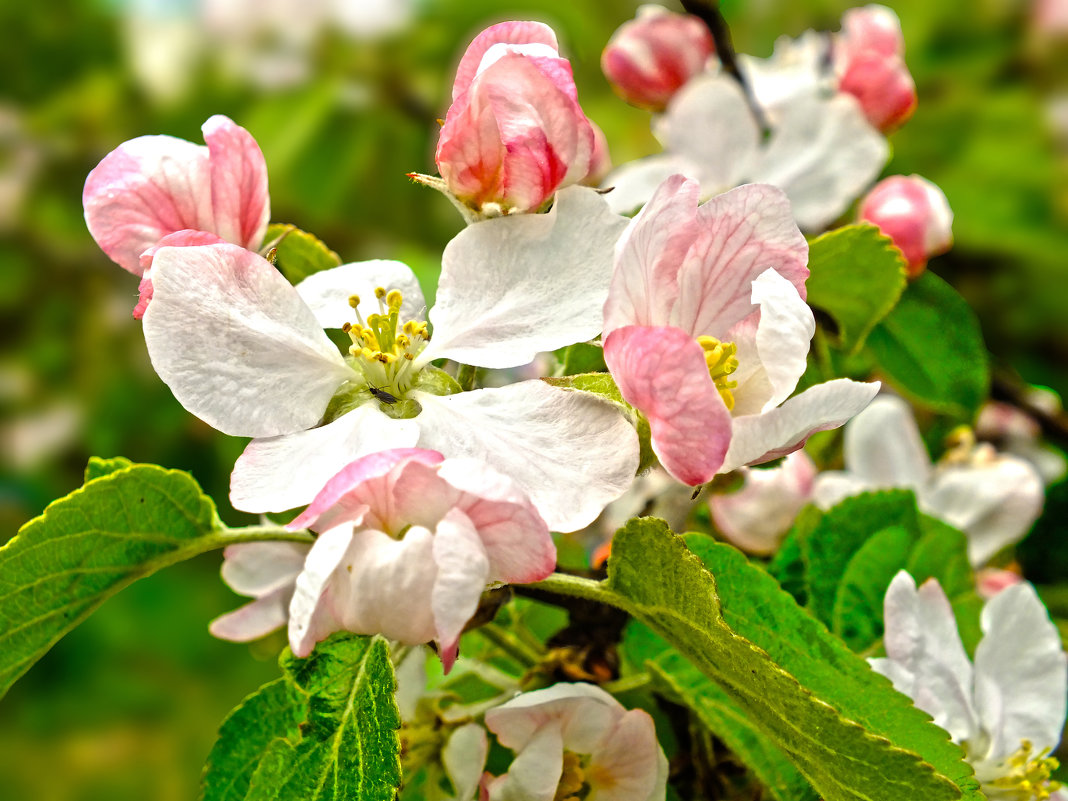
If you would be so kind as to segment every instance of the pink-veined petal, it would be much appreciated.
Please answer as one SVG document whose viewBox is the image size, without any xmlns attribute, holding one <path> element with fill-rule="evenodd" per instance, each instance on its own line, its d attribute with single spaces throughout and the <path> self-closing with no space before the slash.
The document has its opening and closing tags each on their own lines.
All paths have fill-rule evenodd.
<svg viewBox="0 0 1068 801">
<path fill-rule="evenodd" d="M 439 522 L 434 532 L 433 545 L 433 559 L 437 566 L 437 573 L 431 594 L 431 601 L 436 633 L 445 672 L 450 670 L 455 660 L 458 640 L 465 625 L 478 608 L 479 600 L 489 580 L 490 563 L 479 533 L 470 519 L 460 509 L 451 509 Z"/>
<path fill-rule="evenodd" d="M 289 642 L 295 656 L 302 658 L 310 654 L 315 644 L 339 628 L 340 621 L 334 613 L 331 594 L 337 592 L 339 588 L 331 585 L 336 583 L 334 573 L 345 558 L 353 539 L 352 527 L 342 526 L 323 533 L 316 540 L 307 556 L 304 569 L 297 578 L 289 612 Z"/>
<path fill-rule="evenodd" d="M 879 391 L 879 382 L 861 383 L 846 379 L 836 379 L 810 388 L 788 400 L 781 406 L 762 414 L 733 418 L 731 443 L 720 472 L 727 472 L 748 464 L 756 464 L 778 458 L 802 447 L 809 436 L 819 431 L 837 428 L 862 410 Z"/>
<path fill-rule="evenodd" d="M 83 204 L 87 226 L 95 241 L 110 258 L 131 273 L 141 275 L 140 255 L 167 234 L 185 229 L 212 230 L 214 221 L 208 148 L 169 136 L 142 136 L 124 143 L 107 155 L 89 174 L 83 192 Z"/>
<path fill-rule="evenodd" d="M 709 373 L 702 348 L 689 336 L 679 328 L 628 326 L 614 330 L 605 341 L 605 359 L 624 399 L 644 414 L 649 421 L 652 447 L 664 468 L 679 481 L 691 486 L 708 482 L 721 467 L 731 439 L 731 416 Z"/>
<path fill-rule="evenodd" d="M 501 744 L 514 750 L 525 749 L 544 726 L 557 724 L 561 725 L 562 747 L 578 753 L 589 754 L 599 745 L 624 714 L 626 710 L 609 694 L 599 687 L 584 683 L 559 683 L 544 689 L 523 693 L 504 704 L 488 711 L 485 717 L 486 727 L 496 734 Z"/>
<path fill-rule="evenodd" d="M 216 618 L 209 625 L 209 632 L 217 638 L 233 642 L 249 642 L 260 638 L 284 626 L 288 619 L 288 611 L 294 587 L 288 584 L 274 590 L 239 608 Z"/>
<path fill-rule="evenodd" d="M 236 509 L 252 512 L 281 512 L 311 503 L 329 480 L 350 463 L 364 455 L 378 451 L 414 447 L 420 434 L 416 420 L 395 420 L 382 413 L 373 402 L 360 406 L 324 426 L 278 437 L 253 439 L 236 462 L 231 478 L 230 500 Z"/>
<path fill-rule="evenodd" d="M 986 604 L 980 617 L 984 635 L 975 653 L 975 698 L 981 721 L 992 738 L 989 755 L 994 758 L 1009 756 L 1018 749 L 1025 738 L 1032 742 L 1037 752 L 1054 747 L 1060 740 L 1065 721 L 1068 692 L 1068 673 L 1061 639 L 1045 608 L 1030 584 L 1025 582 L 1006 588 Z"/>
<path fill-rule="evenodd" d="M 185 408 L 222 432 L 238 436 L 274 436 L 309 428 L 317 423 L 337 388 L 354 374 L 289 282 L 263 258 L 235 245 L 219 244 L 210 246 L 163 248 L 154 256 L 152 274 L 154 296 L 143 318 L 145 339 L 153 367 Z"/>
<path fill-rule="evenodd" d="M 602 308 L 612 277 L 612 249 L 627 221 L 609 211 L 603 199 L 592 188 L 574 187 L 559 192 L 553 207 L 548 214 L 512 216 L 484 221 L 466 228 L 446 246 L 436 304 L 429 314 L 434 326 L 433 338 L 416 364 L 443 357 L 478 366 L 501 368 L 530 363 L 538 353 L 593 338 L 602 328 Z"/>
<path fill-rule="evenodd" d="M 302 543 L 265 541 L 230 545 L 224 551 L 224 562 L 221 569 L 222 580 L 235 592 L 245 596 L 256 597 L 272 592 L 281 587 L 291 585 L 302 568 L 310 546 Z"/>
<path fill-rule="evenodd" d="M 165 236 L 154 246 L 144 251 L 140 257 L 142 276 L 138 289 L 139 293 L 139 300 L 133 312 L 133 318 L 141 320 L 153 295 L 153 286 L 151 278 L 151 265 L 157 251 L 163 247 L 180 247 L 219 244 L 225 242 L 221 238 L 209 232 L 186 229 Z"/>
<path fill-rule="evenodd" d="M 558 52 L 558 42 L 552 29 L 544 23 L 531 21 L 509 21 L 494 25 L 482 31 L 468 46 L 458 66 L 452 90 L 453 102 L 466 91 L 478 72 L 486 52 L 495 45 L 503 43 L 516 45 L 531 44 L 542 44 Z"/>
<path fill-rule="evenodd" d="M 403 299 L 399 317 L 400 322 L 425 319 L 426 305 L 419 282 L 410 268 L 402 262 L 391 260 L 369 260 L 341 265 L 335 268 L 312 274 L 296 285 L 297 292 L 315 315 L 319 325 L 324 328 L 342 328 L 345 323 L 357 323 L 357 316 L 348 300 L 353 296 L 358 296 L 360 300 L 357 310 L 365 321 L 372 314 L 379 314 L 381 310 L 375 292 L 376 288 L 401 291 Z"/>
<path fill-rule="evenodd" d="M 620 327 L 630 325 L 666 325 L 679 294 L 677 275 L 680 266 L 693 242 L 701 234 L 696 212 L 700 188 L 696 181 L 677 174 L 668 177 L 657 188 L 651 199 L 629 225 L 616 245 L 615 267 L 604 308 L 604 331 L 606 335 Z"/>
<path fill-rule="evenodd" d="M 698 209 L 697 222 L 699 233 L 678 270 L 678 301 L 673 309 L 670 322 L 693 336 L 710 335 L 722 338 L 730 328 L 756 311 L 755 280 L 771 268 L 791 283 L 802 301 L 805 297 L 805 282 L 809 273 L 807 266 L 808 246 L 792 216 L 789 203 L 782 191 L 772 186 L 755 184 L 739 187 L 709 200 Z M 770 289 L 761 290 L 760 298 L 768 295 Z"/>
<path fill-rule="evenodd" d="M 416 419 L 420 429 L 419 446 L 442 452 L 447 457 L 465 456 L 480 459 L 511 478 L 529 497 L 551 530 L 566 532 L 588 525 L 610 501 L 622 494 L 630 484 L 638 466 L 638 442 L 633 428 L 614 405 L 585 393 L 554 388 L 541 381 L 528 381 L 495 389 L 485 389 L 446 396 L 411 393 L 422 404 L 422 412 Z"/>
<path fill-rule="evenodd" d="M 209 152 L 212 201 L 215 225 L 212 230 L 224 239 L 252 250 L 258 249 L 262 243 L 270 215 L 270 208 L 266 162 L 260 148 L 250 133 L 225 116 L 215 114 L 204 123 L 202 130 Z"/>
<path fill-rule="evenodd" d="M 903 399 L 890 395 L 885 395 L 874 399 L 846 428 L 844 439 L 844 457 L 848 471 L 871 486 L 880 488 L 903 487 L 918 491 L 929 482 L 931 475 L 931 463 L 910 407 Z"/>
</svg>

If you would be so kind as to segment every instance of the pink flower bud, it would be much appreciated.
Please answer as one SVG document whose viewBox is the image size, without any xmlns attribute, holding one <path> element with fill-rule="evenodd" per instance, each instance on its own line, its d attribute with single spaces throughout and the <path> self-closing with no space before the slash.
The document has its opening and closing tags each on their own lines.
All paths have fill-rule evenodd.
<svg viewBox="0 0 1068 801">
<path fill-rule="evenodd" d="M 703 70 L 714 48 L 712 37 L 705 25 L 695 16 L 674 13 L 656 5 L 645 5 L 639 8 L 636 18 L 623 24 L 612 36 L 603 52 L 601 62 L 602 69 L 613 88 L 625 101 L 638 107 L 656 111 L 663 110 L 677 90 L 691 78 Z"/>
<path fill-rule="evenodd" d="M 906 261 L 906 269 L 910 278 L 915 278 L 924 271 L 928 258 L 948 250 L 952 243 L 952 213 L 944 193 L 933 183 L 916 175 L 908 176 L 891 176 L 878 183 L 861 202 L 857 219 L 875 224 L 902 252 Z"/>
<path fill-rule="evenodd" d="M 561 187 L 581 181 L 589 173 L 594 150 L 594 131 L 579 104 L 569 62 L 558 54 L 555 35 L 549 27 L 537 22 L 506 22 L 487 28 L 470 44 L 459 66 L 453 89 L 453 100 L 440 133 L 435 160 L 448 191 L 464 204 L 484 213 L 511 213 L 537 210 Z"/>
<path fill-rule="evenodd" d="M 835 40 L 835 65 L 839 80 L 839 90 L 856 97 L 868 120 L 885 133 L 903 124 L 913 114 L 917 101 L 915 86 L 904 60 L 904 42 L 898 18 L 892 10 L 882 6 L 872 5 L 847 11 L 842 17 L 842 30 Z"/>
</svg>

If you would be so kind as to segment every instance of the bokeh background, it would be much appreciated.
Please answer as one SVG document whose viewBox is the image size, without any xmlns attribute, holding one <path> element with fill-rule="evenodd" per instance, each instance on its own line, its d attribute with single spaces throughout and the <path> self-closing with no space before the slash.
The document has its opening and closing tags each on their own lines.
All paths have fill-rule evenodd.
<svg viewBox="0 0 1068 801">
<path fill-rule="evenodd" d="M 656 151 L 646 114 L 615 99 L 598 68 L 599 52 L 615 28 L 633 15 L 637 3 L 614 0 L 54 0 L 44 4 L 0 3 L 0 259 L 0 543 L 53 500 L 78 486 L 89 455 L 117 455 L 192 471 L 232 524 L 244 522 L 226 503 L 229 470 L 245 442 L 223 437 L 185 412 L 153 374 L 132 312 L 138 280 L 109 262 L 85 230 L 79 197 L 86 174 L 115 146 L 140 134 L 165 133 L 200 142 L 199 125 L 212 114 L 224 113 L 251 131 L 266 154 L 273 218 L 316 233 L 345 259 L 398 258 L 414 266 L 431 295 L 441 250 L 462 223 L 444 198 L 405 179 L 407 171 L 432 172 L 436 119 L 445 115 L 454 66 L 470 38 L 489 23 L 509 18 L 539 18 L 555 27 L 573 64 L 583 108 L 606 131 L 616 163 Z M 891 139 L 895 155 L 886 173 L 919 173 L 941 185 L 955 212 L 956 248 L 930 266 L 959 289 L 978 312 L 998 376 L 1068 392 L 1068 3 L 1051 0 L 907 0 L 889 3 L 901 18 L 920 101 L 915 117 Z M 208 555 L 136 584 L 113 599 L 44 658 L 0 704 L 0 798 L 69 801 L 195 798 L 199 772 L 222 718 L 242 697 L 275 675 L 281 636 L 247 647 L 214 641 L 206 622 L 241 602 L 218 579 L 219 555 Z M 834 29 L 847 3 L 828 0 L 723 0 L 738 50 L 766 57 L 777 35 L 797 35 L 808 27 Z M 1068 577 L 1068 544 L 1059 545 L 1061 515 L 1046 518 L 1037 561 L 1047 565 L 1046 582 Z"/>
</svg>

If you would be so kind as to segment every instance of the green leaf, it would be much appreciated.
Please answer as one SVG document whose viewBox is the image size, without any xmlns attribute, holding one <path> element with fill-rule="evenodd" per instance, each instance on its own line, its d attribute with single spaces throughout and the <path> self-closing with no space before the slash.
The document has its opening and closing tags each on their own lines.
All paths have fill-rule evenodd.
<svg viewBox="0 0 1068 801">
<path fill-rule="evenodd" d="M 299 737 L 298 727 L 307 717 L 307 701 L 305 696 L 296 690 L 282 677 L 265 685 L 249 696 L 231 712 L 220 728 L 219 736 L 209 755 L 202 779 L 200 801 L 244 801 L 249 790 L 251 779 L 262 758 L 272 741 L 280 737 Z"/>
<path fill-rule="evenodd" d="M 873 329 L 868 339 L 868 350 L 892 382 L 903 391 L 935 409 L 964 421 L 971 421 L 989 393 L 990 377 L 987 353 L 977 318 L 967 303 L 949 284 L 928 271 L 911 283 L 892 312 Z"/>
<path fill-rule="evenodd" d="M 670 699 L 691 709 L 703 727 L 726 744 L 753 773 L 777 801 L 816 801 L 817 795 L 809 783 L 782 751 L 771 742 L 748 718 L 744 711 L 720 688 L 644 624 L 633 621 L 626 628 L 622 647 L 629 661 L 650 672 L 655 690 Z"/>
<path fill-rule="evenodd" d="M 839 348 L 851 352 L 859 351 L 872 328 L 894 308 L 906 286 L 904 263 L 901 254 L 875 226 L 863 224 L 846 226 L 823 234 L 810 242 L 809 259 L 810 275 L 806 283 L 809 304 L 827 312 L 838 325 Z"/>
<path fill-rule="evenodd" d="M 605 586 L 613 602 L 658 632 L 726 693 L 764 735 L 786 754 L 826 801 L 897 801 L 904 798 L 981 800 L 977 783 L 959 750 L 931 720 L 796 604 L 767 573 L 749 564 L 742 554 L 705 537 L 694 543 L 716 580 L 661 520 L 634 519 L 615 536 Z M 591 591 L 589 596 L 604 600 L 603 594 Z"/>
<path fill-rule="evenodd" d="M 86 473 L 97 476 L 73 493 L 50 504 L 42 515 L 26 523 L 17 535 L 0 549 L 0 619 L 6 623 L 0 634 L 0 696 L 57 641 L 87 617 L 108 598 L 137 579 L 204 552 L 236 543 L 268 539 L 301 539 L 303 535 L 262 529 L 226 530 L 218 520 L 214 505 L 189 474 L 152 465 L 121 466 L 122 459 L 92 461 Z"/>
<path fill-rule="evenodd" d="M 124 457 L 103 458 L 101 457 L 91 456 L 84 472 L 84 482 L 88 482 L 96 478 L 100 478 L 122 469 L 132 466 L 134 462 Z"/>
<path fill-rule="evenodd" d="M 269 226 L 265 238 L 265 243 L 276 248 L 275 265 L 291 283 L 296 284 L 312 274 L 339 266 L 342 262 L 339 256 L 316 237 L 290 224 L 275 223 Z"/>
<path fill-rule="evenodd" d="M 915 534 L 902 526 L 894 526 L 875 533 L 857 551 L 849 562 L 837 591 L 832 614 L 832 631 L 839 636 L 856 652 L 867 648 L 882 637 L 884 596 L 893 578 L 904 566 L 915 540 Z"/>
<path fill-rule="evenodd" d="M 297 732 L 271 742 L 255 771 L 245 801 L 349 801 L 393 801 L 401 781 L 399 729 L 401 722 L 395 699 L 395 679 L 388 646 L 382 637 L 369 638 L 342 632 L 322 643 L 305 659 L 296 659 L 287 650 L 280 659 L 287 678 L 307 699 L 308 716 Z"/>
<path fill-rule="evenodd" d="M 573 344 L 558 350 L 554 354 L 557 360 L 561 376 L 568 376 L 585 373 L 604 372 L 608 370 L 604 360 L 603 348 L 598 344 L 587 342 Z"/>
</svg>

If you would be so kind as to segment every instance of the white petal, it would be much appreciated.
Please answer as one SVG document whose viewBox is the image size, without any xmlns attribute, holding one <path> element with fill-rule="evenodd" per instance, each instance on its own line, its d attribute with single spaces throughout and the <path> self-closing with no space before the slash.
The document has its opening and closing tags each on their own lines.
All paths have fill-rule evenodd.
<svg viewBox="0 0 1068 801">
<path fill-rule="evenodd" d="M 524 749 L 538 731 L 550 721 L 559 721 L 562 728 L 563 746 L 578 753 L 591 753 L 624 715 L 625 709 L 609 694 L 599 687 L 584 683 L 559 683 L 548 688 L 524 693 L 487 713 L 485 719 L 487 727 L 496 734 L 501 744 L 514 750 Z"/>
<path fill-rule="evenodd" d="M 353 374 L 295 290 L 276 269 L 259 256 L 232 244 L 162 248 L 155 256 L 152 273 L 154 296 L 143 318 L 145 339 L 153 366 L 185 408 L 222 432 L 237 436 L 273 436 L 302 430 L 316 424 L 337 388 Z"/>
<path fill-rule="evenodd" d="M 489 790 L 489 801 L 553 801 L 563 770 L 563 745 L 559 723 L 542 726 L 514 760 L 506 773 L 491 784 Z"/>
<path fill-rule="evenodd" d="M 528 364 L 540 352 L 591 339 L 602 330 L 602 311 L 612 273 L 614 245 L 628 222 L 610 211 L 604 199 L 592 189 L 577 186 L 558 191 L 553 208 L 546 214 L 523 214 L 488 220 L 466 228 L 445 247 L 436 304 L 429 314 L 434 325 L 433 338 L 418 362 L 445 357 L 468 364 L 498 368 Z"/>
<path fill-rule="evenodd" d="M 821 231 L 839 216 L 877 176 L 888 158 L 889 150 L 885 138 L 868 123 L 853 96 L 838 93 L 828 99 L 817 93 L 802 93 L 781 105 L 773 132 L 758 161 L 747 175 L 751 180 L 770 183 L 784 189 L 791 202 L 795 218 L 802 230 Z"/>
<path fill-rule="evenodd" d="M 252 512 L 281 512 L 311 503 L 326 483 L 344 467 L 362 456 L 379 451 L 414 446 L 419 436 L 419 428 L 415 420 L 395 420 L 380 412 L 375 403 L 366 403 L 324 426 L 279 437 L 254 439 L 237 460 L 231 478 L 230 500 L 236 509 Z"/>
<path fill-rule="evenodd" d="M 416 419 L 420 427 L 419 447 L 437 450 L 448 457 L 465 456 L 478 458 L 514 480 L 530 498 L 551 530 L 564 532 L 576 530 L 592 522 L 603 508 L 627 489 L 638 466 L 638 440 L 633 428 L 614 405 L 586 393 L 557 389 L 535 379 L 495 389 L 485 389 L 442 397 L 413 393 L 424 409 Z"/>
<path fill-rule="evenodd" d="M 289 609 L 289 642 L 294 655 L 302 658 L 310 654 L 316 643 L 340 628 L 340 622 L 334 615 L 330 596 L 331 584 L 342 584 L 333 576 L 344 558 L 353 540 L 352 526 L 340 526 L 324 533 L 318 537 L 307 557 L 304 569 L 297 578 L 294 592 Z"/>
<path fill-rule="evenodd" d="M 856 496 L 872 489 L 871 485 L 859 478 L 854 474 L 842 471 L 824 471 L 817 475 L 813 489 L 813 502 L 822 509 L 829 509 L 836 505 L 846 498 Z"/>
<path fill-rule="evenodd" d="M 981 720 L 993 738 L 990 751 L 991 758 L 1008 756 L 1020 747 L 1020 741 L 1025 738 L 1032 741 L 1037 751 L 1053 747 L 1059 742 L 1065 721 L 1068 692 L 1068 672 L 1059 634 L 1030 583 L 1022 582 L 1005 589 L 988 602 L 982 611 L 981 622 L 984 636 L 975 653 L 975 696 Z"/>
<path fill-rule="evenodd" d="M 231 612 L 214 619 L 209 626 L 210 633 L 217 638 L 235 642 L 249 642 L 260 638 L 285 625 L 288 618 L 288 610 L 293 590 L 292 586 L 285 585 Z"/>
<path fill-rule="evenodd" d="M 665 153 L 634 160 L 621 165 L 612 171 L 602 182 L 602 186 L 611 190 L 604 196 L 611 210 L 618 214 L 628 215 L 646 204 L 664 180 L 675 174 L 680 174 L 690 178 L 698 178 L 701 172 L 699 166 L 677 155 Z"/>
<path fill-rule="evenodd" d="M 262 596 L 284 586 L 291 585 L 302 568 L 310 546 L 298 543 L 284 542 L 254 542 L 228 546 L 224 552 L 224 561 L 221 572 L 223 579 L 230 588 L 240 594 L 252 597 Z"/>
<path fill-rule="evenodd" d="M 410 268 L 402 262 L 390 260 L 371 260 L 346 264 L 310 275 L 296 286 L 297 292 L 315 315 L 321 328 L 341 328 L 346 322 L 355 323 L 357 319 L 348 299 L 354 295 L 360 298 L 358 309 L 364 320 L 381 311 L 374 290 L 380 287 L 388 291 L 396 289 L 404 295 L 399 320 L 425 319 L 426 306 L 418 280 Z"/>
<path fill-rule="evenodd" d="M 834 89 L 833 78 L 830 74 L 830 44 L 826 34 L 808 30 L 795 39 L 785 35 L 776 40 L 773 55 L 766 59 L 756 58 L 740 53 L 738 59 L 760 106 L 774 123 L 776 110 L 796 95 Z"/>
<path fill-rule="evenodd" d="M 433 559 L 437 566 L 437 573 L 431 594 L 431 600 L 438 643 L 445 650 L 453 648 L 463 628 L 477 609 L 481 594 L 485 588 L 489 577 L 489 560 L 478 533 L 469 518 L 461 511 L 452 508 L 436 526 L 433 541 Z"/>
<path fill-rule="evenodd" d="M 765 412 L 779 405 L 789 397 L 806 368 L 809 343 L 815 331 L 815 323 L 812 311 L 798 293 L 794 285 L 774 270 L 768 270 L 753 281 L 752 298 L 754 303 L 760 306 L 760 316 L 756 333 L 756 345 L 762 367 L 768 378 L 772 391 L 761 411 Z"/>
<path fill-rule="evenodd" d="M 665 797 L 666 785 L 666 759 L 658 743 L 652 718 L 643 710 L 634 709 L 624 714 L 608 736 L 593 753 L 588 770 L 591 785 L 598 801 L 656 801 Z"/>
<path fill-rule="evenodd" d="M 442 750 L 442 762 L 454 788 L 456 801 L 470 801 L 475 797 L 488 753 L 488 739 L 482 726 L 475 723 L 468 723 L 456 729 L 452 734 Z"/>
<path fill-rule="evenodd" d="M 892 395 L 884 395 L 876 398 L 846 426 L 844 440 L 844 457 L 848 472 L 870 486 L 882 488 L 903 487 L 919 491 L 930 479 L 931 463 L 910 407 L 904 400 Z"/>
<path fill-rule="evenodd" d="M 732 422 L 732 440 L 720 472 L 725 473 L 747 464 L 753 464 L 783 456 L 802 446 L 809 435 L 819 431 L 836 428 L 863 409 L 878 392 L 879 383 L 860 383 L 845 379 L 837 379 L 810 388 L 799 395 L 789 399 L 781 406 L 762 414 L 737 417 Z"/>
<path fill-rule="evenodd" d="M 1044 499 L 1044 489 L 1041 477 L 1029 462 L 1009 456 L 1000 456 L 986 464 L 945 465 L 938 468 L 930 485 L 920 496 L 920 506 L 926 512 L 947 522 L 968 534 L 969 558 L 973 565 L 981 565 L 1003 548 L 1022 539 L 1040 514 Z"/>
<path fill-rule="evenodd" d="M 703 74 L 689 81 L 673 98 L 666 112 L 654 123 L 654 133 L 667 151 L 699 166 L 702 188 L 706 197 L 735 186 L 750 174 L 759 150 L 761 134 L 742 92 L 736 81 L 726 74 Z"/>
<path fill-rule="evenodd" d="M 416 714 L 418 701 L 425 693 L 427 689 L 427 673 L 426 669 L 427 649 L 421 646 L 414 646 L 396 667 L 396 678 L 397 684 L 396 699 L 403 721 L 413 721 Z"/>
</svg>

